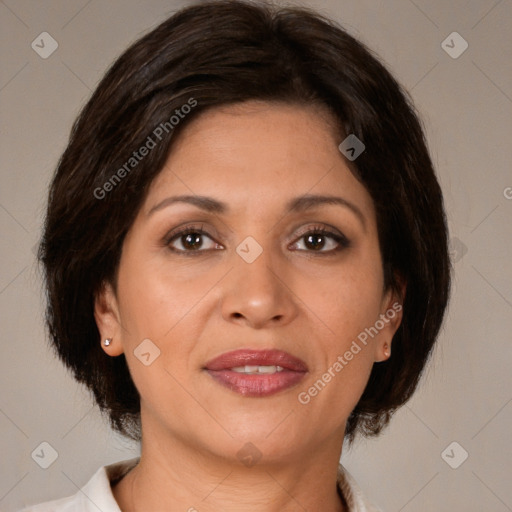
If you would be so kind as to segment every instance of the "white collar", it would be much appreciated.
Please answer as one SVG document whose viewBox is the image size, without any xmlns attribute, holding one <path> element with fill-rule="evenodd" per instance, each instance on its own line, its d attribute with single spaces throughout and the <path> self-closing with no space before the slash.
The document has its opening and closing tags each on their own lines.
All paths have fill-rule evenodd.
<svg viewBox="0 0 512 512">
<path fill-rule="evenodd" d="M 84 486 L 74 495 L 67 498 L 45 503 L 24 509 L 20 512 L 121 512 L 112 492 L 112 485 L 118 481 L 139 463 L 139 457 L 118 462 L 100 468 Z M 338 468 L 337 479 L 339 488 L 347 504 L 348 512 L 382 512 L 365 498 L 354 479 L 346 469 L 340 464 Z"/>
</svg>

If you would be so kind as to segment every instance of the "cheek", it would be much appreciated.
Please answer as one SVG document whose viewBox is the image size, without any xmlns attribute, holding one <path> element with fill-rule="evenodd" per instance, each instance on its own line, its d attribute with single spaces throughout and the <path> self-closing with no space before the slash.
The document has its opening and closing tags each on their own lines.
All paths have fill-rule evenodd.
<svg viewBox="0 0 512 512">
<path fill-rule="evenodd" d="M 175 403 L 179 401 L 183 392 L 178 383 L 186 380 L 191 372 L 197 370 L 191 356 L 208 317 L 212 312 L 205 294 L 214 287 L 223 274 L 220 270 L 196 272 L 192 276 L 189 268 L 172 266 L 161 255 L 152 258 L 146 254 L 139 257 L 133 250 L 129 257 L 122 261 L 119 274 L 119 283 L 120 311 L 124 329 L 123 343 L 127 360 L 134 382 L 142 397 L 153 403 L 156 396 L 173 396 Z M 147 367 L 136 355 L 143 340 L 150 340 L 156 348 L 149 344 L 150 360 L 153 360 L 153 352 L 159 356 Z"/>
<path fill-rule="evenodd" d="M 193 313 L 195 305 L 201 300 L 205 293 L 215 282 L 215 276 L 205 275 L 191 278 L 190 271 L 173 268 L 160 256 L 151 259 L 146 255 L 143 259 L 135 254 L 129 260 L 125 260 L 120 268 L 119 281 L 120 312 L 129 337 L 131 342 L 135 342 L 140 338 L 149 338 L 157 342 L 166 338 L 170 331 L 175 329 L 182 320 Z"/>
<path fill-rule="evenodd" d="M 124 351 L 133 381 L 146 407 L 173 424 L 180 416 L 183 403 L 187 401 L 187 396 L 180 384 L 189 370 L 189 354 L 193 347 L 192 341 L 197 338 L 198 323 L 192 321 L 199 301 L 205 292 L 204 280 L 202 285 L 196 280 L 184 282 L 177 273 L 162 265 L 161 259 L 139 258 L 132 254 L 132 258 L 125 260 L 120 268 L 119 281 L 120 312 L 124 327 L 123 338 Z"/>
<path fill-rule="evenodd" d="M 383 292 L 383 277 L 379 253 L 374 251 L 361 252 L 346 261 L 346 265 L 341 266 L 318 286 L 311 286 L 311 283 L 304 282 L 304 294 L 309 283 L 309 302 L 313 304 L 312 309 L 319 312 L 319 316 L 330 329 L 331 335 L 338 341 L 337 348 L 342 349 L 345 344 L 355 338 L 361 331 L 375 323 L 379 316 Z"/>
<path fill-rule="evenodd" d="M 340 418 L 347 416 L 357 403 L 366 385 L 374 363 L 374 347 L 378 336 L 369 336 L 367 329 L 371 328 L 379 318 L 383 289 L 383 278 L 380 259 L 378 251 L 367 250 L 348 260 L 346 265 L 338 269 L 335 276 L 325 280 L 317 287 L 309 286 L 308 305 L 318 316 L 320 320 L 318 333 L 314 336 L 317 354 L 323 354 L 317 358 L 317 363 L 308 382 L 308 389 L 303 389 L 318 408 L 338 411 L 333 417 L 334 424 Z M 304 281 L 304 294 L 308 284 Z M 309 398 L 303 395 L 304 401 Z"/>
</svg>

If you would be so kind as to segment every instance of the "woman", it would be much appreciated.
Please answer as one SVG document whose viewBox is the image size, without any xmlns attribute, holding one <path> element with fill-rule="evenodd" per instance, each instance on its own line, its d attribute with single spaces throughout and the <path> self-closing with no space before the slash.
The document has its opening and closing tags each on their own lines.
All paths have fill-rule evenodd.
<svg viewBox="0 0 512 512">
<path fill-rule="evenodd" d="M 133 511 L 276 511 L 317 510 L 355 512 L 375 510 L 339 462 L 344 439 L 351 443 L 357 435 L 377 435 L 413 393 L 440 329 L 448 297 L 450 275 L 443 202 L 419 121 L 405 92 L 371 52 L 335 24 L 308 10 L 278 8 L 236 1 L 207 1 L 178 12 L 129 48 L 112 66 L 79 116 L 51 186 L 40 256 L 45 272 L 48 300 L 47 317 L 51 339 L 60 358 L 89 389 L 116 431 L 141 442 L 141 458 L 101 468 L 77 495 L 27 509 L 35 512 L 72 510 Z"/>
</svg>

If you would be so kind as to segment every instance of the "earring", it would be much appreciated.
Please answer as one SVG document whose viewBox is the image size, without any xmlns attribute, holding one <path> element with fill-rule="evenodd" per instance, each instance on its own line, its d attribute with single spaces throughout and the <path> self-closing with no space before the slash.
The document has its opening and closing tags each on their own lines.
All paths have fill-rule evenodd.
<svg viewBox="0 0 512 512">
<path fill-rule="evenodd" d="M 112 340 L 112 338 L 108 338 L 104 340 L 104 346 L 109 346 L 111 344 Z"/>
<path fill-rule="evenodd" d="M 389 358 L 391 354 L 390 348 L 387 342 L 385 343 L 384 344 L 384 355 L 387 357 L 385 358 Z"/>
</svg>

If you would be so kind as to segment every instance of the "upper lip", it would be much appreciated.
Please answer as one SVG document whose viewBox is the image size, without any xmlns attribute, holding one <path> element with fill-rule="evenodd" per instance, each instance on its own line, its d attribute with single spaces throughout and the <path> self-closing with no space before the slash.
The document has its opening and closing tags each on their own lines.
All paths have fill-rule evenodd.
<svg viewBox="0 0 512 512">
<path fill-rule="evenodd" d="M 206 369 L 215 371 L 220 370 L 224 370 L 236 367 L 248 365 L 255 366 L 279 366 L 285 369 L 298 372 L 308 372 L 307 365 L 300 359 L 284 351 L 275 349 L 258 350 L 246 349 L 241 349 L 224 353 L 210 360 L 205 366 Z"/>
</svg>

